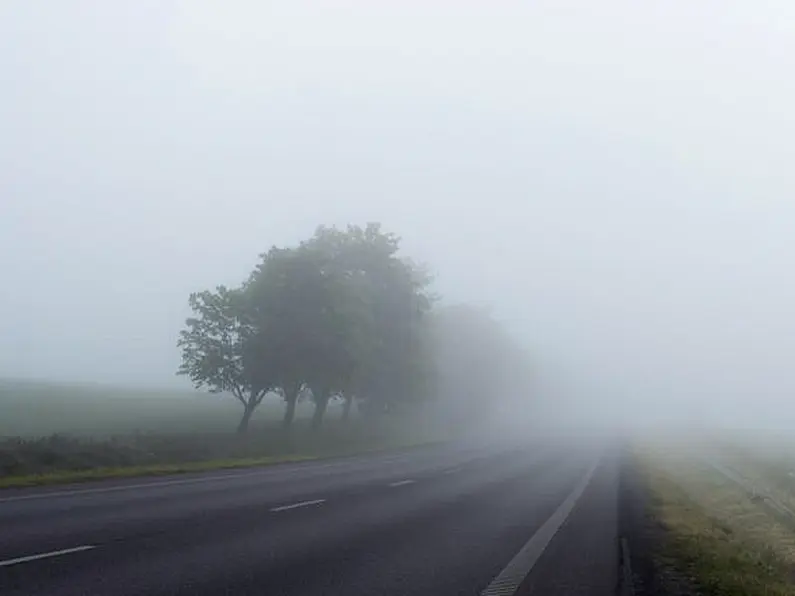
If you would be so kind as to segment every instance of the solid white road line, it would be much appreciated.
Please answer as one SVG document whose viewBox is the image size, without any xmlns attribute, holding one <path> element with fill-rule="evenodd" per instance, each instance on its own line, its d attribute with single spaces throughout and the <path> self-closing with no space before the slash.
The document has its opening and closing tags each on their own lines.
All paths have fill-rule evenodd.
<svg viewBox="0 0 795 596">
<path fill-rule="evenodd" d="M 322 504 L 327 500 L 325 499 L 319 499 L 315 500 L 307 501 L 271 508 L 270 511 L 273 512 L 278 512 L 304 507 Z"/>
<path fill-rule="evenodd" d="M 140 490 L 173 486 L 220 482 L 271 474 L 275 468 L 269 464 L 262 466 L 253 466 L 251 471 L 239 472 L 229 472 L 221 470 L 216 474 L 194 478 L 181 478 L 170 480 L 156 481 L 105 487 L 73 489 L 0 497 L 0 503 L 63 497 L 108 493 L 133 490 Z M 282 462 L 286 464 L 299 464 L 303 463 L 312 464 L 310 470 L 317 471 L 339 468 L 345 468 L 349 462 L 332 461 L 325 463 L 308 458 L 306 459 L 298 459 L 293 462 Z M 379 464 L 383 465 L 408 460 L 407 456 L 400 456 L 387 459 L 379 459 Z M 289 470 L 289 474 L 300 474 L 305 470 L 303 468 Z M 282 469 L 278 472 L 283 474 L 287 472 Z"/>
<path fill-rule="evenodd" d="M 0 567 L 4 567 L 32 561 L 54 557 L 90 550 L 96 548 L 96 546 L 90 545 L 85 545 L 72 548 L 34 555 L 5 560 L 0 561 Z"/>
<path fill-rule="evenodd" d="M 252 472 L 222 474 L 196 478 L 149 482 L 108 487 L 55 491 L 7 497 L 0 498 L 0 503 L 61 497 L 67 497 L 94 494 L 99 494 L 123 491 L 157 488 L 179 485 L 186 485 L 213 482 L 226 481 L 255 476 L 263 475 L 272 470 L 265 470 L 266 467 L 261 467 L 257 470 Z"/>
<path fill-rule="evenodd" d="M 601 458 L 597 458 L 590 467 L 577 485 L 559 507 L 514 557 L 497 577 L 481 592 L 481 596 L 511 596 L 515 594 L 542 554 L 571 512 L 592 478 Z"/>
<path fill-rule="evenodd" d="M 5 497 L 0 497 L 0 503 L 61 497 L 66 497 L 134 490 L 140 490 L 173 486 L 220 482 L 271 474 L 274 470 L 273 466 L 266 465 L 257 467 L 252 471 L 235 473 L 220 473 L 208 476 L 131 484 L 126 484 L 117 486 L 67 490 L 45 492 Z M 313 465 L 310 470 L 317 471 L 341 466 L 339 462 Z M 311 459 L 291 461 L 285 464 L 296 463 L 312 463 Z M 288 471 L 290 475 L 301 473 L 303 469 L 293 469 Z M 285 470 L 278 471 L 284 475 Z"/>
<path fill-rule="evenodd" d="M 389 484 L 390 487 L 397 487 L 415 483 L 415 480 L 409 479 L 404 480 L 395 482 Z"/>
</svg>

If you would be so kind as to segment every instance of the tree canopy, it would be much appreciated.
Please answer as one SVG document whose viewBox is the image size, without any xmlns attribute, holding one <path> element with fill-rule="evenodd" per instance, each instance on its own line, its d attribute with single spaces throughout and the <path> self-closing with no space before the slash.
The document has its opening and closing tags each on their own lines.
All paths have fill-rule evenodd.
<svg viewBox="0 0 795 596">
<path fill-rule="evenodd" d="M 188 376 L 196 387 L 232 394 L 244 406 L 239 429 L 244 432 L 254 411 L 269 391 L 280 393 L 285 401 L 284 426 L 291 426 L 300 394 L 310 391 L 314 405 L 313 427 L 320 427 L 330 400 L 340 396 L 345 402 L 344 415 L 347 419 L 355 400 L 364 414 L 379 415 L 424 403 L 444 393 L 459 393 L 459 403 L 488 391 L 489 374 L 493 383 L 512 346 L 492 320 L 465 310 L 439 309 L 429 289 L 432 279 L 426 268 L 400 254 L 400 238 L 373 222 L 365 226 L 319 227 L 312 237 L 290 248 L 273 247 L 263 254 L 248 278 L 235 289 L 224 288 L 192 294 L 188 300 L 195 315 L 188 319 L 179 339 L 183 361 L 178 373 Z"/>
<path fill-rule="evenodd" d="M 197 388 L 206 387 L 213 392 L 229 392 L 242 403 L 244 411 L 238 431 L 245 431 L 253 412 L 273 384 L 265 361 L 261 359 L 258 346 L 257 329 L 249 315 L 242 292 L 219 286 L 214 292 L 208 291 L 192 294 L 189 298 L 190 305 L 196 315 L 186 320 L 186 329 L 181 332 L 178 344 L 182 349 L 182 363 L 177 373 L 189 376 Z"/>
</svg>

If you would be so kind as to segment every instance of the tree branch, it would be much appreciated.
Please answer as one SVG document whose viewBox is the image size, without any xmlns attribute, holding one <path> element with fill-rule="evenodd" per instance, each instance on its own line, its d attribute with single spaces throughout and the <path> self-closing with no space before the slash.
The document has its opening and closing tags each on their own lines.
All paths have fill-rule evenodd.
<svg viewBox="0 0 795 596">
<path fill-rule="evenodd" d="M 255 398 L 254 401 L 255 405 L 259 405 L 264 398 L 264 396 L 268 393 L 269 389 L 262 389 L 257 393 Z"/>
<path fill-rule="evenodd" d="M 244 407 L 248 407 L 248 401 L 245 397 L 239 385 L 235 384 L 232 387 L 232 392 L 235 397 L 241 402 Z"/>
</svg>

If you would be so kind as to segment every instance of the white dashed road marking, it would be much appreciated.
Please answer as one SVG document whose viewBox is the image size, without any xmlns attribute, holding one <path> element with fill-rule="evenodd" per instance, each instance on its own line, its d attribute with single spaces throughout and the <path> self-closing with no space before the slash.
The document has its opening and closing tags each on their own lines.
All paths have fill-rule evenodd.
<svg viewBox="0 0 795 596">
<path fill-rule="evenodd" d="M 85 545 L 72 548 L 55 551 L 5 560 L 0 561 L 0 567 L 4 567 L 54 557 L 90 550 L 96 548 L 96 546 L 90 545 Z"/>
<path fill-rule="evenodd" d="M 390 487 L 397 487 L 415 483 L 415 481 L 410 479 L 406 479 L 408 480 L 404 480 L 395 482 L 389 484 Z"/>
<path fill-rule="evenodd" d="M 276 507 L 270 509 L 271 512 L 279 512 L 298 508 L 310 506 L 317 505 L 324 503 L 327 499 L 317 499 L 315 500 L 307 501 L 295 503 L 287 505 Z"/>
</svg>

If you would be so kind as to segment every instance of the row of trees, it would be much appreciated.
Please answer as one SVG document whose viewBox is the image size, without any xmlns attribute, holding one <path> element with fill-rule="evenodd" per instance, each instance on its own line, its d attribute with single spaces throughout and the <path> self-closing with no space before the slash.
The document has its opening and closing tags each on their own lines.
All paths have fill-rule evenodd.
<svg viewBox="0 0 795 596">
<path fill-rule="evenodd" d="M 440 309 L 429 289 L 431 278 L 425 268 L 399 255 L 399 237 L 383 231 L 377 223 L 343 229 L 321 226 L 311 238 L 292 248 L 272 248 L 265 254 L 248 279 L 237 288 L 220 287 L 191 295 L 189 301 L 195 315 L 188 319 L 179 339 L 183 360 L 178 372 L 189 377 L 196 387 L 233 395 L 244 408 L 238 430 L 244 433 L 255 410 L 269 392 L 280 393 L 285 403 L 284 426 L 292 425 L 299 396 L 308 392 L 314 403 L 313 428 L 321 426 L 330 399 L 344 399 L 343 417 L 347 418 L 355 400 L 364 414 L 379 415 L 452 394 L 461 404 L 479 400 L 496 388 L 495 377 L 503 378 L 508 353 L 516 354 L 515 346 L 485 312 L 467 307 Z"/>
</svg>

